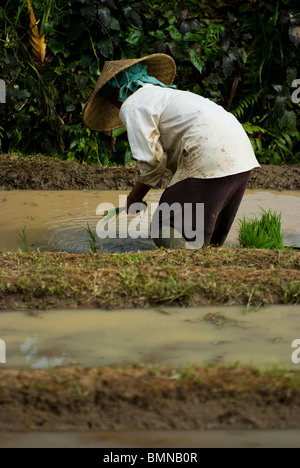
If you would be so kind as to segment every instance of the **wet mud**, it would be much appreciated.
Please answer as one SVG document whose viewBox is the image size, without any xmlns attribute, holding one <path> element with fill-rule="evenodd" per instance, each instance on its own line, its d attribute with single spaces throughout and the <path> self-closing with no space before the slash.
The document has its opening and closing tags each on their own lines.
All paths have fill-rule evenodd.
<svg viewBox="0 0 300 468">
<path fill-rule="evenodd" d="M 91 190 L 128 190 L 132 188 L 137 176 L 137 169 L 134 165 L 125 167 L 85 166 L 75 162 L 69 162 L 40 155 L 33 155 L 29 157 L 16 156 L 0 153 L 0 190 L 23 189 L 30 190 L 80 190 L 84 189 Z M 278 166 L 263 165 L 259 168 L 253 170 L 248 185 L 249 189 L 300 190 L 300 164 L 291 166 L 286 165 Z M 167 172 L 162 182 L 162 188 L 166 188 L 171 176 Z"/>
</svg>

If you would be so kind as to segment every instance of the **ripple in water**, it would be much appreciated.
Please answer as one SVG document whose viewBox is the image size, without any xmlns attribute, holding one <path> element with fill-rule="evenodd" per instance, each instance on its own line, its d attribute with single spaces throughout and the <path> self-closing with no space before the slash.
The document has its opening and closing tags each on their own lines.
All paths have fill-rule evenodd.
<svg viewBox="0 0 300 468">
<path fill-rule="evenodd" d="M 46 241 L 48 245 L 47 250 L 58 251 L 64 251 L 70 253 L 88 253 L 90 250 L 90 244 L 91 238 L 87 230 L 89 226 L 96 239 L 96 246 L 97 252 L 104 253 L 121 253 L 144 250 L 144 251 L 158 249 L 151 238 L 141 238 L 133 239 L 129 237 L 125 238 L 114 238 L 108 237 L 104 239 L 99 239 L 96 233 L 96 226 L 100 218 L 88 216 L 84 217 L 76 215 L 74 220 L 74 215 L 70 213 L 71 217 L 66 217 L 58 219 L 53 224 L 53 221 L 47 223 L 49 226 L 46 235 Z M 113 225 L 114 221 L 112 219 L 108 225 Z M 107 232 L 112 234 L 113 230 Z"/>
</svg>

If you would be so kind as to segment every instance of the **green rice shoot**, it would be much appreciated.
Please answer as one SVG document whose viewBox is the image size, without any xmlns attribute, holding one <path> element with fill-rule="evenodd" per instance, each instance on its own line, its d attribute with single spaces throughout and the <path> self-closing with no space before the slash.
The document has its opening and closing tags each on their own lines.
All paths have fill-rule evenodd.
<svg viewBox="0 0 300 468">
<path fill-rule="evenodd" d="M 120 213 L 126 210 L 126 207 L 124 206 L 122 207 L 115 208 L 108 210 L 106 210 L 104 215 L 101 217 L 101 221 L 105 223 L 107 223 L 111 218 L 115 216 L 117 217 L 121 214 Z"/>
<path fill-rule="evenodd" d="M 103 223 L 107 223 L 111 218 L 119 216 L 121 212 L 126 211 L 126 206 L 121 206 L 123 207 L 113 208 L 109 210 L 106 210 L 104 214 L 102 215 L 101 220 Z M 148 206 L 145 204 L 144 202 L 144 206 Z"/>
<path fill-rule="evenodd" d="M 261 208 L 262 214 L 260 219 L 255 218 L 246 221 L 245 217 L 241 220 L 239 220 L 239 240 L 241 247 L 247 248 L 268 249 L 285 249 L 283 241 L 283 233 L 281 227 L 281 213 L 272 212 L 269 210 L 268 212 Z"/>
</svg>

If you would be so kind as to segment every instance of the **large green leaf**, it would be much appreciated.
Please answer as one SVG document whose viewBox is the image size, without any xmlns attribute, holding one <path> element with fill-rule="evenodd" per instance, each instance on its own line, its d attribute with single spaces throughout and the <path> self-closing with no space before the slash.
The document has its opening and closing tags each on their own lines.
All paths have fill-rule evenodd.
<svg viewBox="0 0 300 468">
<path fill-rule="evenodd" d="M 101 22 L 106 28 L 109 28 L 111 23 L 111 15 L 110 11 L 107 7 L 103 6 L 99 6 L 98 9 L 98 15 Z"/>
<path fill-rule="evenodd" d="M 202 73 L 204 65 L 203 59 L 202 61 L 199 54 L 194 50 L 190 50 L 190 57 L 191 61 L 193 64 L 197 69 L 200 73 Z"/>
<path fill-rule="evenodd" d="M 113 138 L 115 138 L 126 132 L 126 128 L 124 127 L 120 127 L 120 128 L 113 130 L 112 135 Z"/>
<path fill-rule="evenodd" d="M 111 59 L 113 56 L 113 46 L 110 40 L 108 39 L 103 39 L 99 42 L 98 42 L 97 46 L 101 54 L 106 58 L 107 58 Z"/>
<path fill-rule="evenodd" d="M 117 31 L 121 31 L 119 30 L 121 29 L 119 21 L 115 18 L 112 17 L 111 20 L 110 25 L 110 29 Z"/>
<path fill-rule="evenodd" d="M 170 34 L 173 40 L 178 42 L 182 41 L 182 35 L 177 29 L 174 25 L 171 25 L 165 29 L 170 33 Z"/>
<path fill-rule="evenodd" d="M 144 35 L 142 31 L 138 29 L 132 28 L 130 28 L 125 40 L 131 45 L 138 45 L 142 43 Z"/>
<path fill-rule="evenodd" d="M 85 75 L 81 74 L 82 75 L 75 75 L 75 81 L 79 88 L 85 87 L 88 83 L 89 81 L 89 77 Z"/>
<path fill-rule="evenodd" d="M 69 56 L 70 54 L 70 50 L 67 48 L 66 47 L 65 41 L 61 39 L 56 39 L 52 38 L 48 43 L 48 48 L 56 55 L 59 53 L 61 53 L 65 58 Z"/>
<path fill-rule="evenodd" d="M 91 26 L 94 22 L 96 18 L 97 14 L 97 9 L 96 5 L 92 4 L 90 5 L 84 6 L 81 10 L 82 15 L 86 22 L 88 26 Z"/>
</svg>

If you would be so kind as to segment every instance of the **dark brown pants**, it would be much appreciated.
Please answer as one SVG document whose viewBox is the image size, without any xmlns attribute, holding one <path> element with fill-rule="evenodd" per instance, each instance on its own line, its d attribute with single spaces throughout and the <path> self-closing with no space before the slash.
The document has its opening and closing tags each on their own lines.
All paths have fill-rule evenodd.
<svg viewBox="0 0 300 468">
<path fill-rule="evenodd" d="M 183 226 L 186 222 L 191 223 L 194 231 L 199 228 L 203 229 L 203 226 L 196 226 L 196 203 L 204 203 L 204 245 L 217 245 L 221 246 L 224 242 L 229 232 L 243 197 L 251 171 L 241 173 L 220 178 L 206 179 L 201 179 L 191 178 L 181 181 L 166 189 L 162 195 L 159 204 L 166 203 L 169 205 L 176 203 L 181 205 L 182 221 Z M 174 215 L 172 212 L 166 221 L 160 214 L 159 221 L 155 221 L 160 227 L 168 225 L 174 229 Z M 186 220 L 184 216 L 184 204 L 192 204 L 192 219 Z M 154 239 L 155 243 L 159 246 L 165 245 L 166 247 L 170 246 L 168 242 L 164 242 L 164 239 Z M 184 238 L 188 241 L 193 240 Z M 153 219 L 155 219 L 154 213 Z"/>
</svg>

